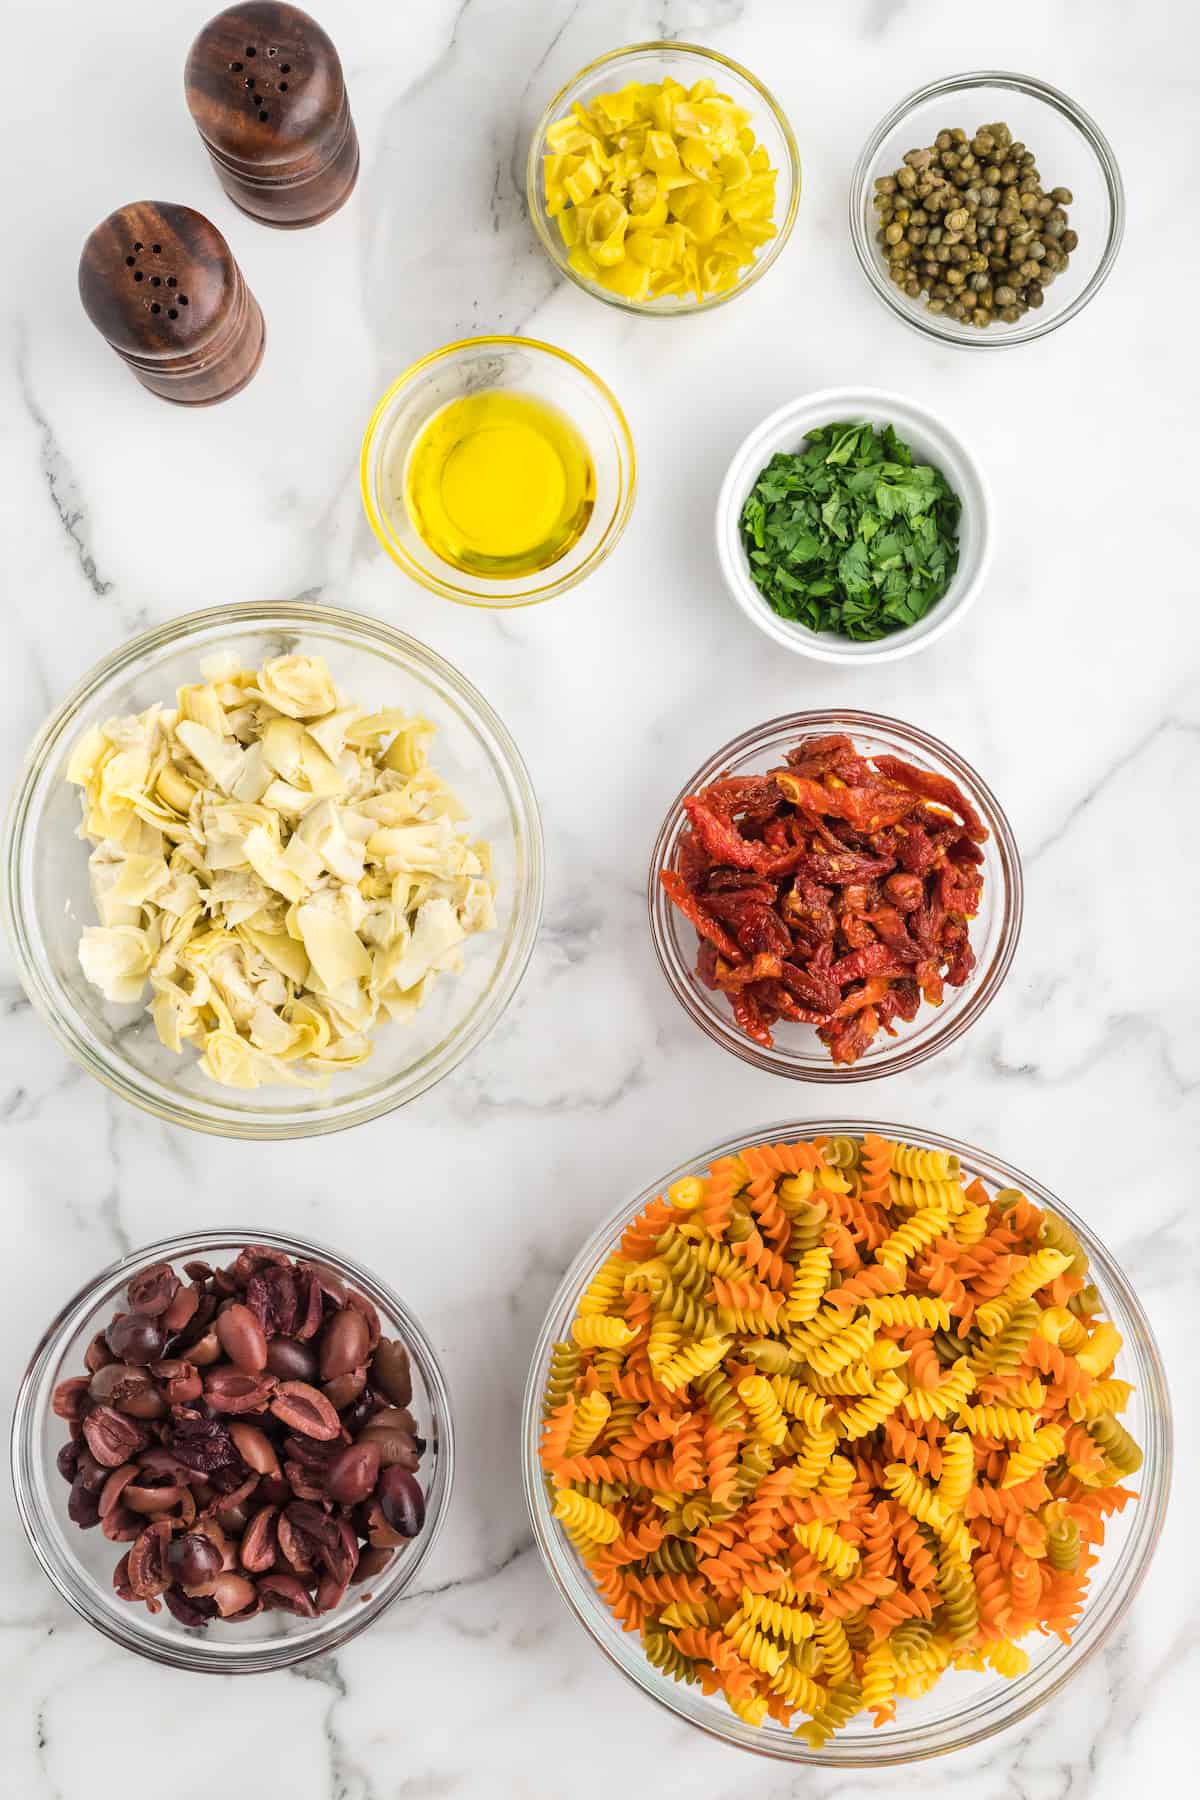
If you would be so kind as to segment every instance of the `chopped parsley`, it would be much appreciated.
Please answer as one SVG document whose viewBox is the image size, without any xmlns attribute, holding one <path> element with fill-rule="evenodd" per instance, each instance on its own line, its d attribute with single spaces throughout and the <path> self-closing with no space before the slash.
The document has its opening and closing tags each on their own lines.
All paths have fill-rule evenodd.
<svg viewBox="0 0 1200 1800">
<path fill-rule="evenodd" d="M 957 568 L 960 501 L 938 469 L 914 461 L 912 452 L 889 425 L 834 423 L 810 431 L 799 453 L 777 452 L 759 475 L 743 507 L 739 525 L 754 582 L 775 612 L 813 629 L 860 641 L 876 640 L 921 620 L 945 593 Z"/>
</svg>

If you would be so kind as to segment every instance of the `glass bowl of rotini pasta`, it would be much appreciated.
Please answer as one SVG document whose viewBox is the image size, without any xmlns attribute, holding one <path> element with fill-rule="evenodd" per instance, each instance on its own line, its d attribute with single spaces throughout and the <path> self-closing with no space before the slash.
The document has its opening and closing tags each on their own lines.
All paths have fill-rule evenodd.
<svg viewBox="0 0 1200 1800">
<path fill-rule="evenodd" d="M 537 801 L 516 744 L 482 695 L 434 651 L 387 625 L 344 609 L 266 602 L 194 612 L 128 640 L 86 675 L 50 716 L 32 744 L 9 811 L 1 904 L 25 991 L 66 1050 L 116 1094 L 171 1123 L 230 1137 L 276 1140 L 333 1132 L 386 1114 L 439 1082 L 491 1029 L 521 983 L 540 921 L 544 861 Z"/>
<path fill-rule="evenodd" d="M 714 50 L 685 43 L 653 41 L 617 49 L 592 61 L 551 99 L 530 141 L 526 182 L 529 213 L 544 249 L 563 276 L 606 304 L 653 317 L 672 317 L 711 309 L 737 297 L 762 279 L 779 256 L 793 228 L 801 191 L 800 157 L 791 128 L 776 98 L 754 74 Z"/>
<path fill-rule="evenodd" d="M 1121 1268 L 1088 1227 L 1042 1185 L 992 1154 L 932 1131 L 857 1120 L 776 1123 L 718 1144 L 685 1162 L 616 1211 L 585 1244 L 558 1288 L 534 1351 L 523 1411 L 523 1471 L 535 1539 L 557 1590 L 606 1657 L 654 1701 L 712 1736 L 783 1761 L 853 1767 L 899 1764 L 967 1747 L 1026 1718 L 1058 1692 L 1115 1630 L 1136 1595 L 1159 1538 L 1170 1484 L 1172 1425 L 1165 1375 L 1147 1318 Z"/>
<path fill-rule="evenodd" d="M 381 1617 L 414 1582 L 436 1544 L 450 1499 L 455 1461 L 451 1401 L 438 1356 L 420 1321 L 379 1272 L 319 1242 L 251 1227 L 243 1231 L 197 1231 L 144 1245 L 97 1272 L 60 1308 L 33 1350 L 16 1398 L 11 1429 L 11 1471 L 18 1513 L 36 1560 L 65 1603 L 113 1643 L 171 1668 L 229 1676 L 277 1672 L 315 1656 L 332 1653 Z M 298 1440 L 270 1410 L 217 1409 L 207 1419 L 173 1403 L 167 1436 L 190 1471 L 233 1469 L 235 1517 L 218 1518 L 229 1484 L 207 1492 L 188 1475 L 202 1510 L 168 1489 L 164 1499 L 172 1532 L 214 1530 L 211 1540 L 226 1547 L 225 1572 L 256 1571 L 265 1587 L 241 1616 L 206 1602 L 207 1619 L 189 1617 L 168 1574 L 130 1593 L 120 1574 L 148 1511 L 143 1499 L 138 1513 L 104 1502 L 100 1518 L 78 1509 L 80 1479 L 65 1478 L 80 1426 L 66 1419 L 61 1395 L 84 1370 L 96 1371 L 104 1333 L 129 1302 L 130 1280 L 169 1264 L 181 1279 L 234 1268 L 248 1254 L 261 1269 L 273 1258 L 319 1276 L 326 1320 L 347 1290 L 369 1310 L 380 1335 L 402 1345 L 409 1393 L 404 1413 L 397 1410 L 400 1388 L 381 1414 L 382 1395 L 367 1390 L 359 1420 L 352 1400 L 341 1414 L 343 1443 L 350 1444 L 349 1420 L 361 1444 L 373 1418 L 406 1425 L 424 1514 L 407 1544 L 364 1519 L 347 1588 L 327 1597 L 327 1611 L 295 1604 L 279 1576 L 310 1561 L 250 1557 L 243 1533 L 255 1516 L 274 1528 L 293 1482 L 318 1503 L 322 1495 L 309 1487 L 323 1447 L 315 1438 Z M 298 1367 L 309 1347 L 300 1338 L 281 1335 L 267 1312 L 270 1367 Z M 237 1453 L 205 1455 L 182 1445 L 188 1417 L 210 1431 L 212 1445 L 237 1443 Z M 153 1377 L 207 1365 L 186 1361 L 196 1332 L 182 1328 L 172 1362 L 152 1364 Z M 172 1466 L 167 1451 L 136 1449 L 145 1480 L 157 1487 Z M 130 1417 L 152 1418 L 158 1415 L 129 1399 Z M 398 1459 L 391 1445 L 379 1457 L 386 1464 Z M 117 1486 L 132 1473 L 129 1466 L 116 1472 Z M 325 1396 L 346 1402 L 327 1381 Z M 287 1364 L 273 1360 L 280 1347 L 289 1355 Z M 280 1391 L 304 1386 L 291 1380 Z"/>
<path fill-rule="evenodd" d="M 1017 841 L 998 798 L 963 756 L 915 725 L 882 715 L 842 708 L 783 715 L 747 730 L 715 752 L 673 799 L 651 854 L 647 892 L 651 936 L 660 966 L 677 1001 L 713 1042 L 765 1072 L 817 1083 L 864 1081 L 912 1068 L 962 1037 L 995 999 L 1013 962 L 1023 919 L 1023 878 Z"/>
</svg>

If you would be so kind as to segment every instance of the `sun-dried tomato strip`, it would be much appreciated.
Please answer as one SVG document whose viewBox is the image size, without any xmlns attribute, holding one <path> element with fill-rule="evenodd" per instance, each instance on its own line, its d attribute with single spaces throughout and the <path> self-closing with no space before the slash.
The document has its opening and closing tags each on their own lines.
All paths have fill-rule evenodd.
<svg viewBox="0 0 1200 1800">
<path fill-rule="evenodd" d="M 707 939 L 719 953 L 735 964 L 742 960 L 742 952 L 717 921 L 708 915 L 698 899 L 687 887 L 681 875 L 672 870 L 663 870 L 660 876 L 661 882 L 670 899 L 689 920 L 702 938 Z"/>
<path fill-rule="evenodd" d="M 933 771 L 921 769 L 894 756 L 884 755 L 874 759 L 878 771 L 921 797 L 948 808 L 960 818 L 969 836 L 977 842 L 983 842 L 989 834 L 981 817 L 952 780 Z"/>
</svg>

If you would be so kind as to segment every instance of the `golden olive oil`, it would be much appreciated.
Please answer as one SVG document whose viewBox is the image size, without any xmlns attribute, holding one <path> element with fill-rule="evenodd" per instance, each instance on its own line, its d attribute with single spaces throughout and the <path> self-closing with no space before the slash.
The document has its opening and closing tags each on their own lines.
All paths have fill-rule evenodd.
<svg viewBox="0 0 1200 1800">
<path fill-rule="evenodd" d="M 442 407 L 423 428 L 408 455 L 403 475 L 404 503 L 413 526 L 431 551 L 453 567 L 477 575 L 514 579 L 546 568 L 561 558 L 584 532 L 595 502 L 595 472 L 585 441 L 567 417 L 540 397 L 501 388 L 464 396 Z"/>
</svg>

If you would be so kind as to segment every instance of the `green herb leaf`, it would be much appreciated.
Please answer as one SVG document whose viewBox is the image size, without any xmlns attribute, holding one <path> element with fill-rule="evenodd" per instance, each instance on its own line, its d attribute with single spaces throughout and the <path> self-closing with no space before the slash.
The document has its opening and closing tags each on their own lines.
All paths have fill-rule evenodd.
<svg viewBox="0 0 1200 1800">
<path fill-rule="evenodd" d="M 819 630 L 860 641 L 873 641 L 922 619 L 945 593 L 957 569 L 960 501 L 937 468 L 918 462 L 890 424 L 878 430 L 868 424 L 833 423 L 810 432 L 799 453 L 777 453 L 760 473 L 741 513 L 740 526 L 753 580 L 775 612 Z"/>
</svg>

